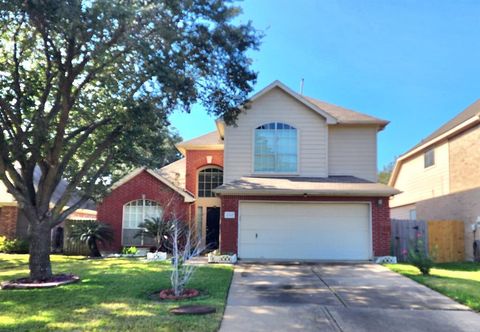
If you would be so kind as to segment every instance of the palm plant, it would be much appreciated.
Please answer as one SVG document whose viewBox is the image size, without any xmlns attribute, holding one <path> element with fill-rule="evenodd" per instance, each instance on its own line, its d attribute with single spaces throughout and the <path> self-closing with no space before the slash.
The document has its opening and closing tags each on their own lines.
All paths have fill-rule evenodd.
<svg viewBox="0 0 480 332">
<path fill-rule="evenodd" d="M 96 220 L 89 220 L 81 221 L 79 220 L 71 225 L 69 233 L 69 239 L 75 242 L 80 242 L 85 243 L 88 247 L 90 251 L 90 257 L 101 257 L 98 247 L 98 242 L 104 244 L 113 240 L 113 231 L 109 224 L 103 223 Z"/>
<path fill-rule="evenodd" d="M 140 237 L 145 236 L 155 239 L 157 251 L 161 250 L 164 241 L 167 241 L 171 232 L 171 222 L 163 219 L 159 217 L 153 217 L 151 218 L 147 218 L 144 222 L 139 224 L 139 228 L 141 228 L 134 237 Z"/>
</svg>

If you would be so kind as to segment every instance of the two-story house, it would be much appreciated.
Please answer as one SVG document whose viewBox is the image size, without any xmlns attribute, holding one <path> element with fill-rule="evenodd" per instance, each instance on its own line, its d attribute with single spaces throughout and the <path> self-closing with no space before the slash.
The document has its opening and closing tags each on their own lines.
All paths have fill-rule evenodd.
<svg viewBox="0 0 480 332">
<path fill-rule="evenodd" d="M 467 259 L 473 258 L 473 236 L 472 225 L 478 221 L 480 216 L 480 100 L 474 103 L 435 131 L 422 141 L 397 159 L 389 184 L 402 192 L 391 199 L 390 203 L 392 218 L 401 219 L 440 220 L 460 220 L 465 222 L 465 246 Z"/>
<path fill-rule="evenodd" d="M 295 259 L 366 260 L 389 254 L 390 240 L 389 197 L 399 192 L 393 188 L 377 183 L 377 135 L 389 122 L 298 94 L 276 80 L 252 97 L 248 108 L 241 113 L 234 126 L 227 126 L 221 119 L 217 120 L 217 131 L 176 145 L 184 158 L 159 170 L 139 169 L 117 183 L 111 193 L 98 208 L 98 218 L 115 226 L 117 237 L 115 248 L 127 245 L 146 245 L 146 239 L 135 238 L 131 235 L 138 232 L 138 225 L 146 216 L 175 215 L 191 221 L 203 243 L 213 248 L 218 246 L 222 252 L 233 252 L 245 259 Z"/>
</svg>

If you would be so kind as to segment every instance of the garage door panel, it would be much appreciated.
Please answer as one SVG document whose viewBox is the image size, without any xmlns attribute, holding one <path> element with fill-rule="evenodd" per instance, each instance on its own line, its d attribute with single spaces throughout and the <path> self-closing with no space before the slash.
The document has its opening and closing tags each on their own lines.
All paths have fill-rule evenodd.
<svg viewBox="0 0 480 332">
<path fill-rule="evenodd" d="M 369 259 L 371 255 L 370 234 L 370 210 L 368 204 L 358 203 L 348 203 L 344 204 L 328 203 L 307 204 L 303 203 L 252 203 L 242 202 L 240 209 L 239 240 L 239 257 L 244 258 L 296 259 L 322 259 L 355 260 Z"/>
</svg>

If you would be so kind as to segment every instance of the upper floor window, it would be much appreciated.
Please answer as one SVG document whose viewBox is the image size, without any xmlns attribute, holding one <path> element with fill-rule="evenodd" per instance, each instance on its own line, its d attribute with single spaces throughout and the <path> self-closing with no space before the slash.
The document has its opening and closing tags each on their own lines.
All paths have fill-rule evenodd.
<svg viewBox="0 0 480 332">
<path fill-rule="evenodd" d="M 223 170 L 219 168 L 207 168 L 199 171 L 198 182 L 198 197 L 214 197 L 215 195 L 212 190 L 219 186 L 223 184 Z"/>
<path fill-rule="evenodd" d="M 139 229 L 139 225 L 145 221 L 145 219 L 158 217 L 162 217 L 163 210 L 160 205 L 156 202 L 151 200 L 142 199 L 130 202 L 124 205 L 123 224 L 123 229 Z"/>
<path fill-rule="evenodd" d="M 434 149 L 432 148 L 433 149 L 427 150 L 424 154 L 424 168 L 426 168 L 434 165 L 435 163 L 435 158 Z"/>
<path fill-rule="evenodd" d="M 290 125 L 277 122 L 273 122 L 256 127 L 255 132 L 254 161 L 254 172 L 261 173 L 293 173 L 297 172 L 297 129 Z"/>
</svg>

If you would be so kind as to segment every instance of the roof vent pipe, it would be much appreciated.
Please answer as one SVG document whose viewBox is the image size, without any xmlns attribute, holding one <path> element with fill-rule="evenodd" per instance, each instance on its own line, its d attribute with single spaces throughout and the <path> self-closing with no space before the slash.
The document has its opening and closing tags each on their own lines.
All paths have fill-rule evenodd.
<svg viewBox="0 0 480 332">
<path fill-rule="evenodd" d="M 301 79 L 300 88 L 300 95 L 303 95 L 304 85 L 304 78 Z"/>
</svg>

